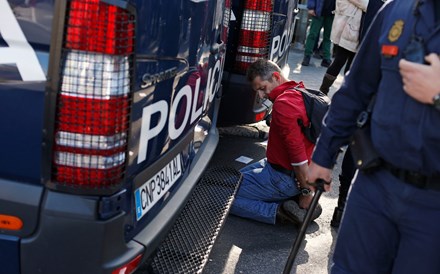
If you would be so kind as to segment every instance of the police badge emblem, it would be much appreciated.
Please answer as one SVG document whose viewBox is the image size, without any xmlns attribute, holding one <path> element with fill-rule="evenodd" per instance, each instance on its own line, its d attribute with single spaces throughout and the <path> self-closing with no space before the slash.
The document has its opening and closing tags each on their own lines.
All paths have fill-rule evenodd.
<svg viewBox="0 0 440 274">
<path fill-rule="evenodd" d="M 398 39 L 401 35 L 403 30 L 404 22 L 403 20 L 396 20 L 390 30 L 388 34 L 388 39 L 390 42 L 394 42 L 398 40 Z"/>
</svg>

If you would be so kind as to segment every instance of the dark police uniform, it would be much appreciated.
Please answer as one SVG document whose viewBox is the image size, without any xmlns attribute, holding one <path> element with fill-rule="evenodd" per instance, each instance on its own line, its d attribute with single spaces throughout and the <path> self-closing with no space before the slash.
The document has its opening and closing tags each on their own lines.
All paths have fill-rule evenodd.
<svg viewBox="0 0 440 274">
<path fill-rule="evenodd" d="M 335 250 L 332 273 L 411 273 L 436 274 L 440 273 L 440 110 L 431 105 L 420 103 L 404 93 L 402 78 L 399 72 L 398 63 L 401 58 L 412 59 L 405 51 L 415 35 L 423 39 L 425 51 L 423 55 L 431 53 L 440 53 L 440 25 L 436 20 L 434 0 L 399 0 L 386 3 L 372 24 L 358 52 L 350 71 L 341 88 L 335 95 L 312 160 L 323 167 L 331 168 L 334 164 L 339 147 L 347 144 L 350 136 L 356 130 L 356 119 L 359 113 L 366 108 L 373 94 L 377 93 L 371 124 L 371 133 L 374 146 L 384 160 L 384 164 L 374 172 L 369 173 L 359 172 L 352 187 Z"/>
</svg>

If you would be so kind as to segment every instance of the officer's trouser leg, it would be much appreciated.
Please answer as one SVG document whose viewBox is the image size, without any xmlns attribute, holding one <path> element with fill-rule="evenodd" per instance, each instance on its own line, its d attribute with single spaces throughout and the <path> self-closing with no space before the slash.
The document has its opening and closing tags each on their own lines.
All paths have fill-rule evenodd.
<svg viewBox="0 0 440 274">
<path fill-rule="evenodd" d="M 412 274 L 416 273 L 431 274 L 440 274 L 440 239 L 439 235 L 440 227 L 440 192 L 421 190 L 400 181 L 383 169 L 369 175 L 359 172 L 355 181 L 352 186 L 349 198 L 346 206 L 344 218 L 340 228 L 333 258 L 335 264 L 332 268 L 332 274 L 347 273 L 354 274 L 369 273 L 380 274 Z"/>
</svg>

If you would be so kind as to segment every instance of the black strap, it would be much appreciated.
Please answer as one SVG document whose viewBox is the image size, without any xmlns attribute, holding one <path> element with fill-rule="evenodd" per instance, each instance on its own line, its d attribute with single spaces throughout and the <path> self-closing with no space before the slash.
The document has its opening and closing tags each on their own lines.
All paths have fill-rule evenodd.
<svg viewBox="0 0 440 274">
<path fill-rule="evenodd" d="M 360 113 L 357 119 L 357 127 L 361 128 L 365 126 L 369 120 L 374 106 L 376 97 L 376 93 L 374 93 L 366 109 Z"/>
<path fill-rule="evenodd" d="M 393 175 L 397 178 L 404 182 L 412 185 L 418 188 L 424 189 L 428 189 L 436 191 L 440 191 L 440 175 L 434 175 L 428 176 L 418 172 L 398 168 L 391 164 L 384 161 L 382 161 L 382 167 L 389 171 Z"/>
</svg>

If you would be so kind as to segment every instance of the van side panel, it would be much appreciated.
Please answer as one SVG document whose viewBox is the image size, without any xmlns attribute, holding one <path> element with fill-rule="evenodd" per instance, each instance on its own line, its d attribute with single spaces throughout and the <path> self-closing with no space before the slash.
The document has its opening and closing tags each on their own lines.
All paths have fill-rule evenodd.
<svg viewBox="0 0 440 274">
<path fill-rule="evenodd" d="M 40 184 L 41 166 L 41 150 L 44 107 L 44 96 L 48 59 L 48 52 L 50 41 L 51 25 L 53 14 L 53 5 L 47 1 L 32 1 L 30 5 L 25 5 L 23 1 L 12 1 L 0 0 L 0 57 L 0 109 L 0 134 L 1 138 L 0 147 L 0 177 L 12 179 L 29 183 Z"/>
</svg>

